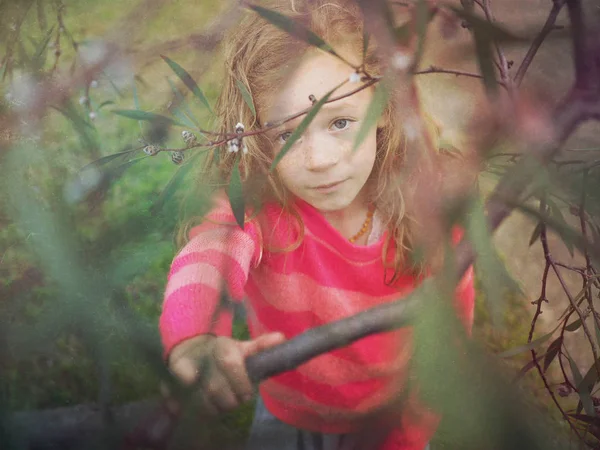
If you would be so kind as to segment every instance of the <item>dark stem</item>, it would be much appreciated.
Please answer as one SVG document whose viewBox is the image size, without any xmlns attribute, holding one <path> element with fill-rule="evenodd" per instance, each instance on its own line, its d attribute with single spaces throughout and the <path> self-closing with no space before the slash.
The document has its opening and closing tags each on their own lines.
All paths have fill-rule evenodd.
<svg viewBox="0 0 600 450">
<path fill-rule="evenodd" d="M 532 61 L 543 42 L 547 36 L 553 29 L 558 15 L 565 3 L 565 0 L 555 0 L 550 13 L 541 31 L 535 38 L 520 65 L 514 77 L 514 82 L 516 86 L 520 85 Z"/>
</svg>

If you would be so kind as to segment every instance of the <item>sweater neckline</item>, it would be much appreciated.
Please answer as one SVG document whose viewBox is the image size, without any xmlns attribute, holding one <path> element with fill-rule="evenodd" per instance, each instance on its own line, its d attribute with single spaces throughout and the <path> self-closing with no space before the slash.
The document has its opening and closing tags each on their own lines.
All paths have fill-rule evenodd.
<svg viewBox="0 0 600 450">
<path fill-rule="evenodd" d="M 343 255 L 356 260 L 369 260 L 377 257 L 381 257 L 382 248 L 388 231 L 383 232 L 377 241 L 371 244 L 361 245 L 352 243 L 343 236 L 334 226 L 330 224 L 318 210 L 307 202 L 299 198 L 295 198 L 295 204 L 304 222 L 310 233 L 323 240 L 333 247 Z"/>
</svg>

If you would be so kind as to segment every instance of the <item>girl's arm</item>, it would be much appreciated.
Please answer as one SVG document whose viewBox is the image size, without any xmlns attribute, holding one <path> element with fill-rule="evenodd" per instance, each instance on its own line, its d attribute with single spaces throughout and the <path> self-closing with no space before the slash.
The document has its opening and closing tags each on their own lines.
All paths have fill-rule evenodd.
<svg viewBox="0 0 600 450">
<path fill-rule="evenodd" d="M 226 197 L 219 196 L 213 209 L 204 222 L 190 231 L 190 240 L 179 253 L 172 263 L 165 292 L 162 312 L 160 318 L 159 327 L 166 359 L 174 346 L 193 337 L 205 334 L 227 336 L 231 334 L 232 320 L 232 309 L 228 304 L 227 294 L 232 301 L 239 302 L 244 298 L 244 290 L 250 268 L 257 265 L 260 257 L 261 247 L 257 225 L 253 222 L 246 223 L 244 231 L 238 227 Z"/>
</svg>

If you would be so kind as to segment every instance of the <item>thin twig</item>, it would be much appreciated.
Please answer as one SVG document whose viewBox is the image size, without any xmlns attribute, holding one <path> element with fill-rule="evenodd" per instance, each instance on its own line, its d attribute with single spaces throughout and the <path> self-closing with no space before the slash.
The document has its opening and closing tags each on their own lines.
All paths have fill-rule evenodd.
<svg viewBox="0 0 600 450">
<path fill-rule="evenodd" d="M 436 74 L 449 74 L 457 76 L 462 76 L 480 79 L 483 79 L 483 76 L 479 74 L 461 71 L 449 69 L 443 69 L 432 65 L 427 69 L 415 72 L 414 71 L 414 75 Z M 497 83 L 505 88 L 508 86 L 502 81 L 496 80 Z"/>
<path fill-rule="evenodd" d="M 558 15 L 565 3 L 565 0 L 554 0 L 552 8 L 540 33 L 536 36 L 519 67 L 514 77 L 514 84 L 519 87 L 534 57 L 547 36 L 553 29 Z"/>
</svg>

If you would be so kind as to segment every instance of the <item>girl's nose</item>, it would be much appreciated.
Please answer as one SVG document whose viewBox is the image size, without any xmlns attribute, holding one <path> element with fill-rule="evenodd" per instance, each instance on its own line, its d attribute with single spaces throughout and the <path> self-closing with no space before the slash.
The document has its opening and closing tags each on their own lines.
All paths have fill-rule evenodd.
<svg viewBox="0 0 600 450">
<path fill-rule="evenodd" d="M 303 136 L 304 143 L 305 163 L 306 168 L 311 171 L 325 171 L 336 165 L 340 160 L 342 151 L 339 147 L 339 143 L 336 145 L 326 139 L 319 138 L 318 136 Z"/>
</svg>

